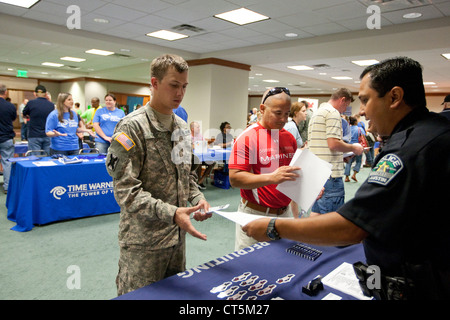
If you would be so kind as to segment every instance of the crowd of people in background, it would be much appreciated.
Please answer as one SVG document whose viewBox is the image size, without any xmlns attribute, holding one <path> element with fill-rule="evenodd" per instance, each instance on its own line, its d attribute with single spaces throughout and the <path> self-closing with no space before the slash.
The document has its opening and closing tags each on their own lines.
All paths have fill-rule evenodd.
<svg viewBox="0 0 450 320">
<path fill-rule="evenodd" d="M 14 156 L 14 142 L 15 134 L 13 126 L 13 122 L 18 115 L 21 126 L 20 140 L 28 143 L 28 155 L 53 156 L 59 156 L 78 155 L 84 148 L 85 137 L 91 142 L 92 150 L 99 153 L 107 153 L 116 124 L 125 116 L 123 109 L 119 108 L 114 94 L 109 93 L 104 97 L 105 107 L 100 106 L 100 100 L 97 96 L 91 99 L 92 106 L 82 113 L 79 103 L 74 103 L 71 93 L 59 93 L 55 104 L 51 101 L 51 96 L 44 85 L 37 85 L 34 92 L 35 99 L 24 99 L 17 111 L 14 105 L 5 100 L 5 107 L 11 115 L 4 116 L 2 109 L 2 130 L 6 139 L 4 143 L 7 147 L 2 148 L 2 163 L 4 179 L 3 189 L 6 195 L 8 189 L 10 170 L 10 162 L 5 160 Z M 1 84 L 0 97 L 9 99 L 6 95 L 7 87 Z"/>
</svg>

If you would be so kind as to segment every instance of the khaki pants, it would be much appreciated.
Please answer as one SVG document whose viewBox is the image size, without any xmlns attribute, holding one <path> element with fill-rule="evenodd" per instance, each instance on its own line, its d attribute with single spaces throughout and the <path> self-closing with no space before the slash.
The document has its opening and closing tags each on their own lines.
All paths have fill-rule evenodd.
<svg viewBox="0 0 450 320">
<path fill-rule="evenodd" d="M 176 246 L 168 248 L 156 250 L 145 247 L 136 248 L 124 247 L 120 247 L 119 272 L 116 279 L 117 290 L 118 296 L 145 286 L 181 272 L 185 271 L 186 267 L 185 250 L 185 244 L 184 242 Z"/>
<path fill-rule="evenodd" d="M 235 251 L 237 251 L 257 243 L 258 241 L 252 238 L 247 236 L 242 230 L 242 226 L 236 223 Z M 292 217 L 292 212 L 289 204 L 285 212 L 281 215 L 272 214 L 268 213 L 261 212 L 250 208 L 246 206 L 246 203 L 243 203 L 243 199 L 241 199 L 238 209 L 238 212 L 243 212 L 247 213 L 261 216 L 261 218 L 266 217 Z"/>
</svg>

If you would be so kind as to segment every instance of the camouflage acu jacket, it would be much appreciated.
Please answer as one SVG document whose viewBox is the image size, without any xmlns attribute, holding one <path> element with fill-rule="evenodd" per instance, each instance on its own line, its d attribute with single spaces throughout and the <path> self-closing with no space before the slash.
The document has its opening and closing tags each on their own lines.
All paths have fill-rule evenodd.
<svg viewBox="0 0 450 320">
<path fill-rule="evenodd" d="M 146 246 L 156 250 L 173 246 L 184 240 L 186 234 L 172 221 L 177 207 L 186 207 L 189 202 L 194 205 L 204 198 L 203 194 L 197 189 L 195 172 L 191 172 L 191 143 L 190 132 L 185 122 L 178 117 L 174 115 L 174 132 L 166 131 L 157 119 L 151 107 L 148 105 L 129 114 L 117 124 L 108 153 L 106 161 L 106 167 L 114 182 L 114 195 L 121 209 L 119 231 L 119 245 L 124 246 Z"/>
</svg>

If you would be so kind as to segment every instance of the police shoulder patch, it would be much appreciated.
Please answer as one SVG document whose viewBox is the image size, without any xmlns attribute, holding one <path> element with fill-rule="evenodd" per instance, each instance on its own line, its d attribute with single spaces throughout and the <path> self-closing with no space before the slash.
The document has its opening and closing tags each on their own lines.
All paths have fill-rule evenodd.
<svg viewBox="0 0 450 320">
<path fill-rule="evenodd" d="M 135 144 L 133 140 L 126 134 L 123 132 L 122 132 L 116 136 L 114 140 L 115 140 L 118 142 L 128 151 L 135 146 Z"/>
<path fill-rule="evenodd" d="M 402 170 L 404 166 L 402 161 L 397 155 L 393 154 L 387 154 L 380 159 L 376 165 L 372 170 L 368 178 L 368 183 L 374 183 L 386 186 L 389 182 L 393 180 L 396 175 Z"/>
</svg>

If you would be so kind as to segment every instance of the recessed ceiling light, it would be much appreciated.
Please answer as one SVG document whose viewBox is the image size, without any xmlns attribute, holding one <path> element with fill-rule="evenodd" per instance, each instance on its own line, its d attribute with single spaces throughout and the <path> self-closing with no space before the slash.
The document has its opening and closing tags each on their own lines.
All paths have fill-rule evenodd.
<svg viewBox="0 0 450 320">
<path fill-rule="evenodd" d="M 437 83 L 433 82 L 423 82 L 424 85 L 434 85 Z"/>
<path fill-rule="evenodd" d="M 277 83 L 281 81 L 275 80 L 267 79 L 269 80 L 263 80 L 263 82 L 273 83 Z"/>
<path fill-rule="evenodd" d="M 102 50 L 96 49 L 91 49 L 84 52 L 86 53 L 99 55 L 106 56 L 114 54 L 114 52 Z"/>
<path fill-rule="evenodd" d="M 219 14 L 213 16 L 239 25 L 243 25 L 251 23 L 266 20 L 270 18 L 266 16 L 247 9 L 245 8 L 242 8 L 238 9 L 226 12 Z"/>
<path fill-rule="evenodd" d="M 332 79 L 339 80 L 352 80 L 352 78 L 347 76 L 336 76 L 331 78 L 334 78 Z"/>
<path fill-rule="evenodd" d="M 0 3 L 3 3 L 17 6 L 29 9 L 30 8 L 40 0 L 0 0 Z"/>
<path fill-rule="evenodd" d="M 94 22 L 106 24 L 109 23 L 109 20 L 101 18 L 94 18 L 93 20 Z"/>
<path fill-rule="evenodd" d="M 374 64 L 379 63 L 379 61 L 374 59 L 370 59 L 366 60 L 358 60 L 350 61 L 353 63 L 360 66 L 369 66 Z"/>
<path fill-rule="evenodd" d="M 7 68 L 8 71 L 14 71 L 14 69 L 12 68 Z"/>
<path fill-rule="evenodd" d="M 445 53 L 441 54 L 443 57 L 449 60 L 450 60 L 450 53 Z"/>
<path fill-rule="evenodd" d="M 327 75 L 327 73 L 322 72 L 320 73 L 318 74 L 320 75 Z"/>
<path fill-rule="evenodd" d="M 86 59 L 73 57 L 65 56 L 66 57 L 62 57 L 59 59 L 63 60 L 75 62 L 81 62 L 86 61 Z"/>
<path fill-rule="evenodd" d="M 299 65 L 297 66 L 288 66 L 288 68 L 293 69 L 299 71 L 310 70 L 314 70 L 314 68 L 304 65 Z"/>
<path fill-rule="evenodd" d="M 43 62 L 45 63 L 41 63 L 41 65 L 55 67 L 61 67 L 65 65 L 63 64 L 57 63 L 47 62 Z"/>
<path fill-rule="evenodd" d="M 296 37 L 299 35 L 295 33 L 286 33 L 285 36 L 288 37 Z"/>
<path fill-rule="evenodd" d="M 408 13 L 403 15 L 403 18 L 408 19 L 413 19 L 421 17 L 423 15 L 420 13 L 414 12 L 412 13 Z"/>
<path fill-rule="evenodd" d="M 166 30 L 160 30 L 158 31 L 145 34 L 150 37 L 160 38 L 161 39 L 171 41 L 187 38 L 189 36 L 182 34 L 173 32 Z"/>
</svg>

